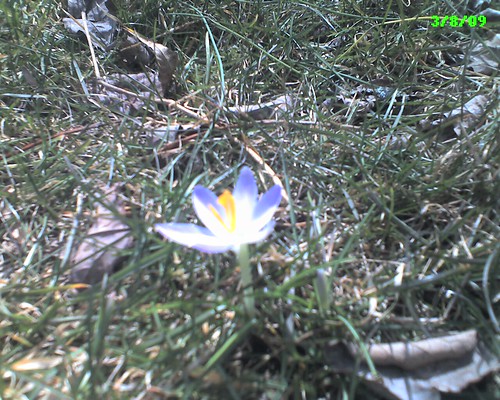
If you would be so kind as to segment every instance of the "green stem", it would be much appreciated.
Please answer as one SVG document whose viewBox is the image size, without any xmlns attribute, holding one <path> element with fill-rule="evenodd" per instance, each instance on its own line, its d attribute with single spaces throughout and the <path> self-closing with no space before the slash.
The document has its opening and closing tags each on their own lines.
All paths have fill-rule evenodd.
<svg viewBox="0 0 500 400">
<path fill-rule="evenodd" d="M 317 297 L 319 301 L 320 315 L 324 317 L 329 308 L 331 299 L 328 279 L 325 275 L 325 271 L 322 269 L 318 269 L 316 272 L 315 286 Z"/>
<path fill-rule="evenodd" d="M 251 318 L 255 315 L 255 301 L 254 297 L 253 288 L 252 275 L 249 260 L 249 251 L 248 246 L 249 245 L 245 244 L 240 246 L 238 253 L 238 259 L 240 267 L 241 275 L 241 282 L 244 289 L 244 303 L 246 311 Z"/>
</svg>

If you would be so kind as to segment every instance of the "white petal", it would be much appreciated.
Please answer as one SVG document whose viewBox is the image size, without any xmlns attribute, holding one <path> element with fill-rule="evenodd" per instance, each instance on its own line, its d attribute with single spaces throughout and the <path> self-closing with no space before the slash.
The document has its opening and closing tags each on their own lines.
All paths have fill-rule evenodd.
<svg viewBox="0 0 500 400">
<path fill-rule="evenodd" d="M 207 229 L 193 224 L 173 223 L 161 223 L 159 224 L 155 224 L 154 229 L 163 236 L 168 239 L 179 244 L 199 250 L 208 253 L 220 253 L 232 249 L 232 243 L 223 243 L 219 238 L 215 236 Z"/>
<path fill-rule="evenodd" d="M 275 222 L 271 221 L 263 228 L 259 231 L 255 230 L 248 231 L 238 235 L 238 239 L 236 245 L 257 243 L 263 240 L 271 234 L 274 229 Z"/>
<path fill-rule="evenodd" d="M 281 201 L 281 192 L 282 188 L 278 185 L 275 185 L 264 194 L 259 201 L 254 210 L 252 221 L 255 230 L 259 230 L 270 222 L 279 205 Z"/>
<path fill-rule="evenodd" d="M 258 193 L 257 185 L 252 171 L 247 167 L 243 167 L 233 192 L 233 196 L 235 200 L 236 208 L 236 230 L 244 229 L 248 225 L 251 220 L 254 209 L 257 203 Z"/>
<path fill-rule="evenodd" d="M 215 236 L 222 237 L 226 236 L 228 232 L 226 228 L 216 216 L 211 208 L 212 207 L 218 212 L 223 219 L 225 218 L 225 211 L 221 205 L 217 202 L 217 198 L 213 192 L 201 186 L 196 186 L 193 192 L 192 199 L 193 207 L 201 223 L 203 223 Z"/>
</svg>

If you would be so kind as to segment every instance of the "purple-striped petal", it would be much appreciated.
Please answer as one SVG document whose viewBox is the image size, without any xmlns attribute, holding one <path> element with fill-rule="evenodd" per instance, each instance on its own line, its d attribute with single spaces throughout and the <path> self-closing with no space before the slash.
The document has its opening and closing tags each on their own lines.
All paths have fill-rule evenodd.
<svg viewBox="0 0 500 400">
<path fill-rule="evenodd" d="M 282 189 L 279 185 L 275 185 L 264 194 L 259 201 L 256 206 L 252 218 L 252 228 L 258 231 L 270 222 L 279 205 L 281 201 L 282 194 L 281 193 Z"/>
<path fill-rule="evenodd" d="M 221 253 L 231 249 L 232 245 L 231 244 L 223 243 L 219 237 L 215 236 L 207 229 L 193 224 L 177 223 L 160 223 L 154 225 L 154 229 L 164 237 L 176 243 L 208 253 Z"/>
</svg>

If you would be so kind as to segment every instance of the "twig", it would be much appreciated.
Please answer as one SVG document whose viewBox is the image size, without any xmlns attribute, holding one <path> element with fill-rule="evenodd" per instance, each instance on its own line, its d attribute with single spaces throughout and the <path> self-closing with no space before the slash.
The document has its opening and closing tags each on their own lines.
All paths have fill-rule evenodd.
<svg viewBox="0 0 500 400">
<path fill-rule="evenodd" d="M 254 148 L 248 143 L 248 139 L 243 134 L 243 140 L 241 141 L 234 137 L 231 138 L 236 142 L 243 145 L 248 154 L 259 164 L 263 167 L 266 172 L 271 176 L 274 183 L 284 188 L 284 186 L 279 178 L 272 168 L 268 165 L 260 155 L 255 148 Z M 286 192 L 283 189 L 282 193 L 283 197 L 288 204 L 289 202 L 289 198 Z"/>
<path fill-rule="evenodd" d="M 82 17 L 84 29 L 91 53 L 92 63 L 94 67 L 94 71 L 97 78 L 101 78 L 97 62 L 95 55 L 94 46 L 93 47 L 91 36 L 89 31 L 86 17 L 86 13 L 82 10 Z"/>
<path fill-rule="evenodd" d="M 73 221 L 72 227 L 66 246 L 64 253 L 63 258 L 60 266 L 62 272 L 68 263 L 72 252 L 74 240 L 78 229 L 79 223 L 83 210 L 83 193 L 78 193 L 76 201 L 76 210 L 75 215 Z"/>
<path fill-rule="evenodd" d="M 198 119 L 200 123 L 207 123 L 211 122 L 205 116 L 201 116 L 194 112 L 181 105 L 177 101 L 170 99 L 164 99 L 156 96 L 151 98 L 148 96 L 144 96 L 122 88 L 118 87 L 107 82 L 101 79 L 99 82 L 101 85 L 116 92 L 130 96 L 136 97 L 145 101 L 151 100 L 158 104 L 162 104 L 171 107 L 175 108 L 178 110 L 191 117 Z"/>
<path fill-rule="evenodd" d="M 84 126 L 78 126 L 65 130 L 59 132 L 49 137 L 52 140 L 65 135 L 81 132 L 86 130 L 91 129 L 97 128 L 103 125 L 103 123 L 95 123 L 90 125 Z M 45 140 L 39 139 L 26 145 L 21 148 L 19 152 L 24 152 L 38 145 L 42 144 Z M 6 158 L 10 158 L 12 155 L 12 153 L 6 153 Z"/>
</svg>

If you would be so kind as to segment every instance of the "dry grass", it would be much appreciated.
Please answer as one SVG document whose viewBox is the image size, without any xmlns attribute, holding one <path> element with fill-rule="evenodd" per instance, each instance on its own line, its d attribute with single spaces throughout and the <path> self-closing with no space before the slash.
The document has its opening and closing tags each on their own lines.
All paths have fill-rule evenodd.
<svg viewBox="0 0 500 400">
<path fill-rule="evenodd" d="M 68 35 L 60 21 L 64 14 L 58 4 L 23 0 L 21 5 L 3 5 L 0 50 L 0 159 L 0 241 L 0 392 L 5 399 L 122 399 L 213 398 L 308 399 L 373 398 L 369 390 L 354 377 L 331 373 L 322 353 L 327 341 L 351 338 L 351 328 L 367 343 L 419 338 L 475 327 L 490 344 L 498 333 L 498 324 L 492 317 L 498 280 L 495 274 L 500 258 L 499 233 L 498 79 L 466 68 L 476 42 L 487 38 L 494 28 L 472 29 L 431 28 L 428 20 L 414 21 L 413 17 L 465 13 L 463 4 L 419 2 L 408 8 L 399 0 L 383 10 L 372 1 L 254 2 L 207 1 L 197 5 L 174 2 L 116 3 L 116 14 L 123 24 L 177 51 L 180 61 L 172 97 L 200 117 L 198 121 L 181 110 L 156 104 L 131 116 L 92 102 L 86 94 L 94 72 L 87 44 Z M 261 189 L 272 185 L 271 170 L 281 180 L 288 196 L 277 213 L 277 230 L 269 241 L 253 248 L 259 316 L 249 321 L 244 314 L 232 255 L 208 256 L 163 241 L 149 230 L 154 222 L 193 219 L 189 195 L 196 182 L 217 190 L 232 185 L 242 164 L 255 170 Z M 93 204 L 102 187 L 121 182 L 134 244 L 121 267 L 100 286 L 78 293 L 66 286 L 69 265 L 63 254 L 69 243 L 77 244 L 88 228 Z M 233 116 L 220 107 L 265 102 L 287 93 L 295 99 L 293 114 L 262 122 Z M 433 124 L 443 112 L 455 109 L 478 95 L 489 96 L 488 108 L 468 130 L 457 136 L 449 124 Z M 152 144 L 145 138 L 145 128 L 178 121 L 182 124 L 202 122 L 205 116 L 210 122 L 180 145 Z M 326 271 L 332 302 L 322 308 L 313 284 L 318 270 Z M 115 52 L 96 52 L 103 74 L 125 71 Z M 493 379 L 468 391 L 477 398 L 486 398 L 496 386 Z M 43 368 L 22 370 L 17 362 L 35 357 Z"/>
</svg>

